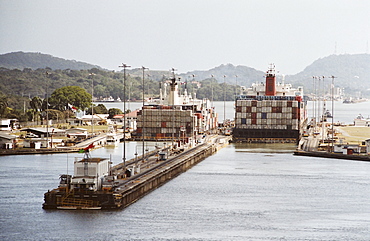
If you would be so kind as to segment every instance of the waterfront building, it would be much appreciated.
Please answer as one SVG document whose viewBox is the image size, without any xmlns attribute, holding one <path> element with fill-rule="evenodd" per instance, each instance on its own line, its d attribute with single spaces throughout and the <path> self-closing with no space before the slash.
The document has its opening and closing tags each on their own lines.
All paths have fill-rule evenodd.
<svg viewBox="0 0 370 241">
<path fill-rule="evenodd" d="M 134 110 L 129 113 L 123 114 L 118 114 L 114 116 L 113 117 L 111 120 L 113 123 L 113 124 L 117 124 L 119 123 L 123 125 L 124 125 L 124 119 L 126 119 L 126 131 L 132 132 L 136 130 L 137 126 L 137 117 L 139 110 Z M 126 115 L 126 118 L 125 117 Z"/>
<path fill-rule="evenodd" d="M 13 149 L 16 142 L 16 140 L 17 136 L 13 135 L 11 135 L 4 133 L 0 133 L 0 149 Z"/>
</svg>

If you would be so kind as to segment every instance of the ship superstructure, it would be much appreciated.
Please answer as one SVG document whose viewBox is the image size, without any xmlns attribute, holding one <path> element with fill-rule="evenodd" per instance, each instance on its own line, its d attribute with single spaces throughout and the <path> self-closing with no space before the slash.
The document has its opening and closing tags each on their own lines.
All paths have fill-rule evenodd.
<svg viewBox="0 0 370 241">
<path fill-rule="evenodd" d="M 195 139 L 198 134 L 210 132 L 217 128 L 217 116 L 208 99 L 197 99 L 194 94 L 188 94 L 186 86 L 183 94 L 180 94 L 178 87 L 179 83 L 174 74 L 167 85 L 170 87 L 168 94 L 166 89 L 167 83 L 163 84 L 160 90 L 160 99 L 157 101 L 144 106 L 138 113 L 137 122 L 137 137 L 146 139 L 147 140 L 169 140 L 174 138 L 184 140 Z"/>
<path fill-rule="evenodd" d="M 291 84 L 280 83 L 276 83 L 275 67 L 272 64 L 266 74 L 266 83 L 256 83 L 246 90 L 244 94 L 237 97 L 235 105 L 235 127 L 233 131 L 233 140 L 239 142 L 297 142 L 301 134 L 304 122 L 306 121 L 306 114 L 305 103 L 303 100 L 303 87 L 293 88 Z"/>
</svg>

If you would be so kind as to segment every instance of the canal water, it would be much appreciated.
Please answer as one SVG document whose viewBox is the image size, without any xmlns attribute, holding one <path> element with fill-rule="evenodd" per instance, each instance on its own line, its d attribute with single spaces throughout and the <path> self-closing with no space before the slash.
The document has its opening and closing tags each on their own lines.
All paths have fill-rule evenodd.
<svg viewBox="0 0 370 241">
<path fill-rule="evenodd" d="M 208 241 L 219 240 L 370 240 L 370 163 L 355 161 L 296 156 L 291 155 L 296 147 L 290 144 L 231 144 L 168 183 L 152 192 L 124 210 L 110 211 L 78 211 L 42 210 L 43 195 L 47 190 L 57 187 L 59 174 L 72 173 L 74 157 L 81 157 L 82 153 L 68 154 L 9 156 L 0 156 L 0 240 L 200 240 Z M 114 163 L 120 162 L 122 155 L 122 142 L 117 148 L 101 148 L 91 152 L 94 157 L 111 157 Z M 130 142 L 127 146 L 127 158 L 133 158 L 137 148 L 140 154 L 140 143 Z M 346 110 L 349 119 L 360 113 L 367 114 L 363 108 L 356 109 L 357 104 Z M 151 143 L 148 148 L 154 148 L 155 143 Z"/>
</svg>

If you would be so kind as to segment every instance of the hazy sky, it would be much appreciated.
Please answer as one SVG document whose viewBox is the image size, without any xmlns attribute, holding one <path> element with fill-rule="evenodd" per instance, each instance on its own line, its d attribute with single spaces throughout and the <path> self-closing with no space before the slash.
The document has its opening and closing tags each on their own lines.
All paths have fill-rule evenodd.
<svg viewBox="0 0 370 241">
<path fill-rule="evenodd" d="M 86 62 L 113 70 L 123 63 L 136 67 L 144 66 L 153 69 L 168 70 L 174 66 L 180 73 L 195 70 L 206 70 L 224 64 L 244 65 L 265 71 L 270 63 L 275 63 L 277 70 L 284 74 L 294 74 L 301 71 L 315 60 L 333 54 L 349 54 L 369 52 L 370 28 L 370 0 L 364 0 L 189 0 L 67 0 L 0 0 L 0 54 L 17 51 L 46 53 L 58 57 Z"/>
</svg>

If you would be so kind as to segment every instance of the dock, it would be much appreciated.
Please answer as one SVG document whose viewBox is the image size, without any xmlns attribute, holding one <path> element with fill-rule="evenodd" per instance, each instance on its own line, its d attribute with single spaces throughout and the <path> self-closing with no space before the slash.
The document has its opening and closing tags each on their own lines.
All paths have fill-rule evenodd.
<svg viewBox="0 0 370 241">
<path fill-rule="evenodd" d="M 370 156 L 368 155 L 351 155 L 339 153 L 333 153 L 322 151 L 296 151 L 295 150 L 294 155 L 303 156 L 319 157 L 323 158 L 342 159 L 350 160 L 363 161 L 370 162 Z"/>
<path fill-rule="evenodd" d="M 68 184 L 70 181 L 64 182 L 56 189 L 45 193 L 43 208 L 48 209 L 118 209 L 127 207 L 152 191 L 186 171 L 203 160 L 207 157 L 212 155 L 222 148 L 228 145 L 231 139 L 231 136 L 224 136 L 212 135 L 204 138 L 204 142 L 193 146 L 189 146 L 175 147 L 170 145 L 161 149 L 157 149 L 146 154 L 116 165 L 110 168 L 110 175 L 111 179 L 107 180 L 110 183 L 102 182 L 103 187 L 102 190 L 93 190 L 80 186 L 89 185 L 89 179 L 96 177 L 86 176 L 82 179 L 76 182 L 71 181 L 80 187 L 70 193 Z M 103 159 L 97 158 L 87 159 L 91 161 L 91 166 L 94 163 L 106 163 Z M 160 153 L 166 153 L 165 158 L 160 157 Z M 89 169 L 84 170 L 87 174 Z M 68 175 L 63 175 L 68 179 Z M 78 165 L 79 161 L 74 164 Z"/>
<path fill-rule="evenodd" d="M 91 144 L 93 144 L 99 146 L 103 146 L 106 141 L 106 137 L 107 135 L 108 134 L 104 133 L 89 138 L 78 143 L 72 146 L 66 146 L 55 148 L 43 148 L 37 149 L 31 148 L 27 148 L 5 149 L 0 149 L 0 156 L 5 155 L 23 155 L 44 154 L 70 153 L 77 152 L 83 148 L 85 148 Z M 124 134 L 120 134 L 117 138 L 122 138 Z"/>
<path fill-rule="evenodd" d="M 212 155 L 220 149 L 228 144 L 232 137 L 218 136 L 214 136 L 206 142 L 197 146 L 176 154 L 170 155 L 168 159 L 164 161 L 157 161 L 155 156 L 152 155 L 152 165 L 146 165 L 144 170 L 142 169 L 140 173 L 130 178 L 118 182 L 116 190 L 121 199 L 120 208 L 125 208 L 138 200 L 150 192 L 161 186 L 189 169 L 203 160 L 207 157 Z M 119 164 L 112 168 L 115 172 L 120 168 L 122 164 Z M 141 160 L 140 163 L 145 164 Z"/>
</svg>

